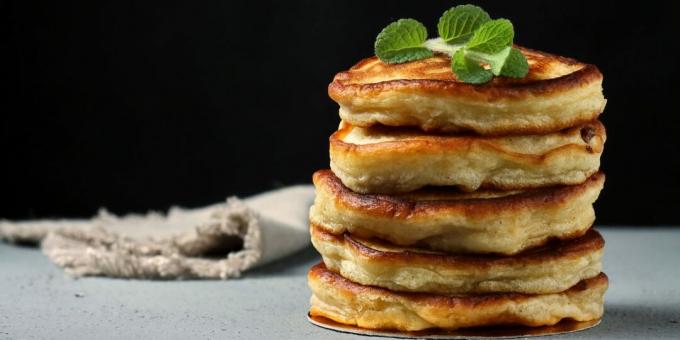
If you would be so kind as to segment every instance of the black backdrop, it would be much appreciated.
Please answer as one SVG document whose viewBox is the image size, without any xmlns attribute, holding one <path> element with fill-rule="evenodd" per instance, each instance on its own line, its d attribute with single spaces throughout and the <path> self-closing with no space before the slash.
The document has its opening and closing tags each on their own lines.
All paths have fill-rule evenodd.
<svg viewBox="0 0 680 340">
<path fill-rule="evenodd" d="M 90 216 L 102 205 L 117 213 L 166 208 L 171 205 L 196 206 L 219 201 L 232 194 L 245 195 L 287 184 L 308 182 L 313 170 L 328 166 L 327 137 L 338 124 L 337 107 L 326 95 L 326 86 L 336 72 L 371 54 L 374 38 L 381 28 L 398 17 L 413 17 L 425 23 L 433 34 L 439 14 L 456 2 L 446 1 L 207 1 L 51 1 L 43 3 L 27 0 L 2 2 L 6 38 L 2 38 L 4 66 L 0 145 L 2 158 L 0 219 L 60 216 Z M 606 188 L 597 204 L 599 224 L 680 224 L 675 198 L 679 183 L 678 110 L 664 109 L 663 102 L 677 99 L 678 57 L 667 49 L 677 42 L 677 16 L 661 3 L 629 6 L 619 1 L 475 1 L 495 17 L 506 17 L 514 21 L 517 43 L 597 64 L 605 75 L 605 94 L 609 101 L 602 119 L 609 130 L 603 165 L 608 175 Z"/>
</svg>

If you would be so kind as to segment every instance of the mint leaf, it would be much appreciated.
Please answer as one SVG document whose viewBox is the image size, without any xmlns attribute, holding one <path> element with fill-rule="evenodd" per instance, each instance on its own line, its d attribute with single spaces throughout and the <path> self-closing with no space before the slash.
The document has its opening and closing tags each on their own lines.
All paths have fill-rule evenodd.
<svg viewBox="0 0 680 340">
<path fill-rule="evenodd" d="M 481 84 L 490 81 L 493 77 L 493 73 L 490 71 L 485 69 L 477 62 L 466 57 L 466 53 L 465 49 L 461 49 L 456 52 L 452 58 L 452 63 L 451 67 L 457 78 L 460 81 L 473 84 Z"/>
<path fill-rule="evenodd" d="M 392 64 L 395 63 L 400 63 L 427 58 L 432 56 L 433 52 L 423 46 L 427 38 L 427 31 L 424 25 L 413 19 L 401 19 L 386 26 L 379 34 L 376 39 L 374 47 L 376 55 L 384 62 Z"/>
<path fill-rule="evenodd" d="M 474 33 L 471 39 L 467 42 L 466 46 L 469 50 L 490 54 L 500 53 L 505 48 L 512 45 L 514 34 L 513 24 L 508 19 L 498 19 L 484 23 Z"/>
<path fill-rule="evenodd" d="M 526 57 L 516 48 L 512 48 L 500 72 L 500 75 L 508 77 L 517 78 L 522 78 L 526 76 L 529 70 L 529 66 Z"/>
<path fill-rule="evenodd" d="M 450 8 L 440 18 L 437 26 L 439 35 L 447 44 L 457 44 L 464 43 L 469 40 L 475 30 L 477 30 L 482 24 L 491 20 L 489 15 L 482 8 L 472 5 L 461 5 Z"/>
</svg>

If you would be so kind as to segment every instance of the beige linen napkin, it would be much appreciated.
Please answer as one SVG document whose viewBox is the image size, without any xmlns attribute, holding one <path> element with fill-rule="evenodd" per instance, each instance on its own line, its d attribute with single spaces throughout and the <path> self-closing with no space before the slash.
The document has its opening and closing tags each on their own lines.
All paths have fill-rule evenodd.
<svg viewBox="0 0 680 340">
<path fill-rule="evenodd" d="M 222 203 L 195 209 L 172 208 L 165 214 L 152 212 L 142 215 L 115 216 L 104 210 L 90 220 L 71 220 L 0 221 L 0 238 L 15 243 L 31 243 L 40 244 L 43 251 L 52 261 L 74 276 L 105 276 L 125 278 L 180 279 L 189 278 L 224 279 L 240 276 L 243 271 L 281 258 L 309 245 L 308 222 L 308 210 L 314 198 L 313 186 L 301 185 L 274 190 L 241 200 L 233 197 Z"/>
</svg>

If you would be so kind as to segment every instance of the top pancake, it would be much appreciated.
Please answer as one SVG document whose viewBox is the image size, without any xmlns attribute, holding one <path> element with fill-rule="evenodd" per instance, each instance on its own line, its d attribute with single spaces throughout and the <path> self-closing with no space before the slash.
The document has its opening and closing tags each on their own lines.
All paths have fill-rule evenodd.
<svg viewBox="0 0 680 340">
<path fill-rule="evenodd" d="M 392 126 L 416 126 L 428 131 L 460 132 L 471 131 L 484 135 L 531 134 L 553 132 L 594 120 L 603 111 L 606 101 L 602 93 L 602 75 L 596 66 L 574 60 L 524 48 L 518 47 L 526 57 L 530 66 L 528 75 L 521 79 L 498 77 L 483 85 L 475 85 L 459 82 L 451 70 L 449 56 L 438 54 L 430 58 L 402 64 L 385 64 L 376 57 L 365 59 L 348 70 L 337 74 L 328 89 L 330 97 L 340 104 L 340 115 L 343 120 L 355 126 L 367 127 L 377 124 Z"/>
</svg>

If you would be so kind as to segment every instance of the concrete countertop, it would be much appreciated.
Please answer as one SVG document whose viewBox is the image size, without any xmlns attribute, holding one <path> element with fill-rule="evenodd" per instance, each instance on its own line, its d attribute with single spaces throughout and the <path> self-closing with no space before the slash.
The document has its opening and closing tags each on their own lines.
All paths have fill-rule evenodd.
<svg viewBox="0 0 680 340">
<path fill-rule="evenodd" d="M 126 339 L 147 338 L 180 339 L 196 338 L 209 339 L 359 339 L 359 336 L 325 330 L 308 323 L 306 315 L 310 293 L 306 284 L 306 270 L 320 259 L 311 247 L 288 258 L 247 273 L 243 278 L 229 281 L 150 281 L 91 278 L 74 279 L 67 276 L 36 249 L 13 246 L 0 242 L 0 339 L 106 339 L 113 338 Z M 621 339 L 626 338 L 680 338 L 680 228 L 618 228 L 600 228 L 606 240 L 604 267 L 610 279 L 610 288 L 606 296 L 606 314 L 600 326 L 586 331 L 553 337 L 578 339 L 593 338 Z"/>
</svg>

